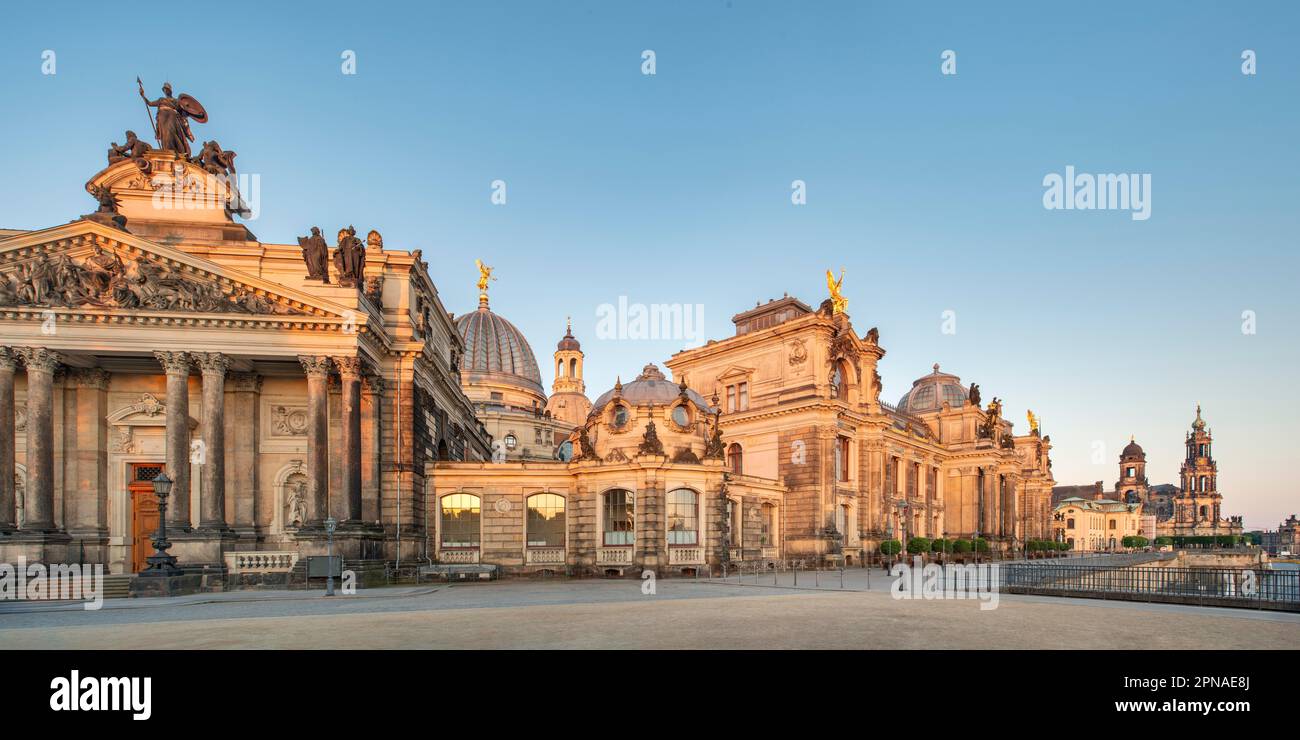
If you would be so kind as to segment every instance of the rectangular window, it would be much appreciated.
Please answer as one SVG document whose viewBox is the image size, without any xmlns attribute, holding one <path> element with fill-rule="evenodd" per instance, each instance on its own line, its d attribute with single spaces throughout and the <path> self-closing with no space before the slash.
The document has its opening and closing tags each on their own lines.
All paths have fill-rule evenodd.
<svg viewBox="0 0 1300 740">
<path fill-rule="evenodd" d="M 836 442 L 835 459 L 836 479 L 841 482 L 848 482 L 850 479 L 850 456 L 849 452 L 850 448 L 849 438 L 839 437 Z"/>
<path fill-rule="evenodd" d="M 619 546 L 632 545 L 634 541 L 634 504 L 630 492 L 621 490 L 613 490 L 604 494 L 604 505 L 603 518 L 604 534 L 603 541 L 606 546 Z"/>
<path fill-rule="evenodd" d="M 760 542 L 762 546 L 770 546 L 773 542 L 773 537 L 775 522 L 775 506 L 771 504 L 763 504 L 761 508 L 761 521 Z"/>
<path fill-rule="evenodd" d="M 735 386 L 730 385 L 726 387 L 726 409 L 728 413 L 734 412 L 736 409 L 736 401 Z"/>
<path fill-rule="evenodd" d="M 740 410 L 747 410 L 749 403 L 748 386 L 747 382 L 742 382 L 738 384 L 738 405 Z"/>
<path fill-rule="evenodd" d="M 672 545 L 695 545 L 698 541 L 698 517 L 697 498 L 693 491 L 686 489 L 680 489 L 669 492 L 667 499 L 667 544 Z"/>
</svg>

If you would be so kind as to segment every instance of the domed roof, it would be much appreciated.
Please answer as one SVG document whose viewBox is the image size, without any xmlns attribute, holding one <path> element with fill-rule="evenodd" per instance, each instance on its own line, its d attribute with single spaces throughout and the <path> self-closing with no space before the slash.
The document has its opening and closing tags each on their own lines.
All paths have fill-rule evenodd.
<svg viewBox="0 0 1300 740">
<path fill-rule="evenodd" d="M 1201 412 L 1201 408 L 1199 404 L 1197 404 L 1196 411 L 1196 418 L 1192 424 L 1192 429 L 1199 432 L 1204 430 L 1206 426 L 1206 422 L 1202 419 Z"/>
<path fill-rule="evenodd" d="M 1145 455 L 1142 447 L 1136 443 L 1131 436 L 1131 441 L 1123 450 L 1121 456 L 1121 460 L 1145 460 Z"/>
<path fill-rule="evenodd" d="M 581 351 L 581 347 L 579 341 L 572 335 L 571 323 L 566 323 L 566 333 L 562 339 L 557 343 L 557 351 Z"/>
<path fill-rule="evenodd" d="M 896 408 L 901 412 L 916 413 L 929 413 L 941 410 L 944 402 L 948 402 L 952 408 L 962 407 L 968 398 L 968 390 L 961 384 L 958 376 L 940 372 L 937 362 L 933 367 L 933 372 L 914 381 L 912 388 L 900 398 Z"/>
<path fill-rule="evenodd" d="M 525 337 L 511 322 L 489 310 L 484 299 L 477 310 L 457 317 L 455 321 L 456 327 L 464 341 L 465 351 L 460 363 L 462 372 L 494 374 L 517 380 L 519 384 L 531 391 L 542 393 L 541 376 L 535 356 Z"/>
<path fill-rule="evenodd" d="M 593 413 L 599 412 L 618 393 L 622 399 L 633 405 L 653 404 L 660 405 L 671 405 L 681 396 L 681 386 L 665 379 L 665 375 L 652 363 L 646 365 L 640 375 L 634 380 L 625 385 L 620 384 L 600 396 L 593 405 Z M 711 413 L 713 410 L 701 395 L 692 389 L 686 388 L 686 397 L 702 410 Z"/>
</svg>

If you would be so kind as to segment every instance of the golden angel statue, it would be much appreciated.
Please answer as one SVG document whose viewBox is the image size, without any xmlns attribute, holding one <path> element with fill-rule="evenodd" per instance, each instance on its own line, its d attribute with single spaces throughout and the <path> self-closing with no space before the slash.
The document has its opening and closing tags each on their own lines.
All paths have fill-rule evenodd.
<svg viewBox="0 0 1300 740">
<path fill-rule="evenodd" d="M 841 289 L 845 271 L 841 267 L 841 273 L 837 282 L 831 269 L 826 270 L 827 284 L 833 309 L 833 314 L 840 314 L 844 313 L 847 306 L 847 299 L 842 296 Z"/>
<path fill-rule="evenodd" d="M 1039 431 L 1039 422 L 1037 417 L 1031 410 L 1027 410 L 1027 418 L 1031 433 L 1037 434 Z"/>
<path fill-rule="evenodd" d="M 476 259 L 475 263 L 480 272 L 480 276 L 476 285 L 481 292 L 486 292 L 489 280 L 496 280 L 491 275 L 493 268 L 486 265 L 480 260 Z"/>
</svg>

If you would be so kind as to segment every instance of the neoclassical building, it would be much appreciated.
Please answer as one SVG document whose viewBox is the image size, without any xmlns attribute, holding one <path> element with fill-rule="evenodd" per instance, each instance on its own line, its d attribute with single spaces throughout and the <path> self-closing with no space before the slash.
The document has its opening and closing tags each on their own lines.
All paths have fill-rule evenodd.
<svg viewBox="0 0 1300 740">
<path fill-rule="evenodd" d="M 240 570 L 242 553 L 267 553 L 260 562 L 287 564 L 324 548 L 323 521 L 330 515 L 340 522 L 335 547 L 347 558 L 376 561 L 420 554 L 425 546 L 426 460 L 485 460 L 491 456 L 490 437 L 461 388 L 462 335 L 444 307 L 419 252 L 387 248 L 376 230 L 363 243 L 350 227 L 339 232 L 339 246 L 328 248 L 318 229 L 295 245 L 262 242 L 233 218 L 243 210 L 232 167 L 138 144 L 129 157 L 120 152 L 85 187 L 101 203 L 97 213 L 47 229 L 0 233 L 0 559 L 103 562 L 115 573 L 140 571 L 159 515 L 150 481 L 164 471 L 174 481 L 168 518 L 175 553 L 183 566 Z"/>
<path fill-rule="evenodd" d="M 1125 537 L 1142 535 L 1142 504 L 1138 502 L 1126 502 L 1103 498 L 1086 499 L 1081 497 L 1070 497 L 1061 501 L 1056 508 L 1053 525 L 1055 541 L 1067 543 L 1071 549 L 1078 551 L 1113 551 L 1121 548 Z"/>
</svg>

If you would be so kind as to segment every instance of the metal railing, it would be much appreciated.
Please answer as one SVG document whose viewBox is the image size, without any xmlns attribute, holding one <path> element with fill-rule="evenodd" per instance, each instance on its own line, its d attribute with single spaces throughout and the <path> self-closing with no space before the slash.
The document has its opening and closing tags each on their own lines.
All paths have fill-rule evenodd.
<svg viewBox="0 0 1300 740">
<path fill-rule="evenodd" d="M 1002 566 L 1003 588 L 1010 593 L 1030 593 L 1065 596 L 1077 596 L 1206 605 L 1239 606 L 1300 611 L 1300 572 L 1250 568 L 1114 567 L 1119 564 L 1087 564 L 1010 563 Z"/>
</svg>

